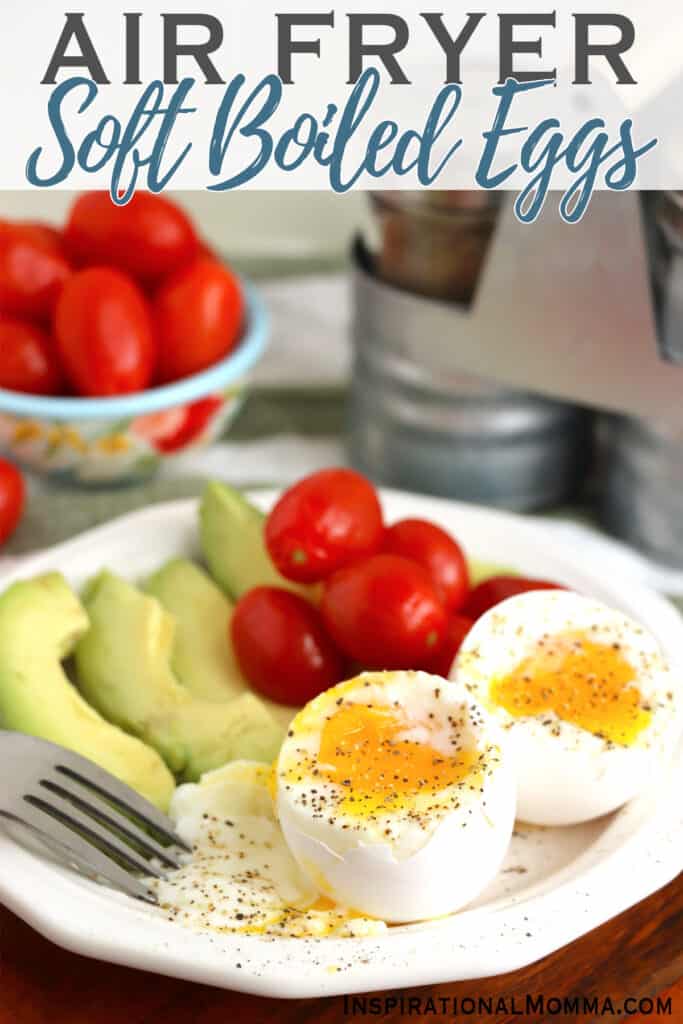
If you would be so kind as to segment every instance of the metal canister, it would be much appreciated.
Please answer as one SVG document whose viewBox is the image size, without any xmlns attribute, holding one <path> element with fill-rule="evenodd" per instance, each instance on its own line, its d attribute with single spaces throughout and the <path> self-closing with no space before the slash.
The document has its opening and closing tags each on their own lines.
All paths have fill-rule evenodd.
<svg viewBox="0 0 683 1024">
<path fill-rule="evenodd" d="M 353 345 L 354 361 L 348 417 L 348 438 L 352 462 L 383 484 L 521 511 L 548 506 L 570 498 L 582 481 L 590 453 L 590 416 L 584 411 L 566 404 L 509 389 L 454 371 L 444 338 L 452 338 L 455 329 L 452 305 L 394 288 L 379 279 L 361 242 L 355 248 Z"/>
<path fill-rule="evenodd" d="M 604 526 L 614 534 L 668 565 L 683 568 L 683 432 L 661 423 L 647 422 L 633 418 L 612 416 L 603 418 L 599 428 L 601 473 L 601 519 Z"/>
</svg>

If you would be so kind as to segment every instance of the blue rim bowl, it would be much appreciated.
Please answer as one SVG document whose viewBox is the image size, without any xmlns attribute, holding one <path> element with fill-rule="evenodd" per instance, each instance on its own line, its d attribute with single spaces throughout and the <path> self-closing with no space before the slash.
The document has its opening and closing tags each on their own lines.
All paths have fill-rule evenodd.
<svg viewBox="0 0 683 1024">
<path fill-rule="evenodd" d="M 270 319 L 262 301 L 253 287 L 242 281 L 245 296 L 246 314 L 246 326 L 236 349 L 222 360 L 204 371 L 170 384 L 114 398 L 43 397 L 0 389 L 0 412 L 20 417 L 60 421 L 111 420 L 134 418 L 192 402 L 214 392 L 219 392 L 246 375 L 264 353 L 269 339 Z"/>
</svg>

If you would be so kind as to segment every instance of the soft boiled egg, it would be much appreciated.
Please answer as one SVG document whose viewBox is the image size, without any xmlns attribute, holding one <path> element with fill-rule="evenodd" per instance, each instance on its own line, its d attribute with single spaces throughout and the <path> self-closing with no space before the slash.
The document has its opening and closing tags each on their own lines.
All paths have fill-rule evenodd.
<svg viewBox="0 0 683 1024">
<path fill-rule="evenodd" d="M 388 922 L 406 922 L 443 916 L 473 900 L 496 874 L 510 841 L 515 812 L 514 779 L 502 749 L 502 732 L 473 698 L 460 686 L 423 672 L 368 672 L 318 695 L 294 718 L 276 764 L 276 811 L 287 845 L 301 868 L 319 890 L 334 902 Z"/>
<path fill-rule="evenodd" d="M 674 681 L 655 638 L 635 621 L 591 598 L 560 590 L 533 592 L 511 598 L 482 615 L 465 639 L 450 675 L 487 708 L 509 735 L 517 780 L 517 812 L 520 820 L 539 825 L 567 825 L 586 821 L 616 809 L 645 788 L 673 739 L 676 728 Z"/>
</svg>

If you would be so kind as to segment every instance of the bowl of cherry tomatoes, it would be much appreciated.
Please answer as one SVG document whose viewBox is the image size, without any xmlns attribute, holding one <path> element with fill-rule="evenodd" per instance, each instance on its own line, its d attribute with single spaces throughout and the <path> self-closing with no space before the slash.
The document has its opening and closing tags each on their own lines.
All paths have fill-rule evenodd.
<svg viewBox="0 0 683 1024">
<path fill-rule="evenodd" d="M 107 193 L 91 192 L 77 197 L 61 230 L 41 223 L 0 221 L 0 452 L 28 468 L 85 486 L 134 482 L 151 476 L 167 457 L 208 444 L 226 431 L 244 401 L 249 373 L 264 351 L 268 336 L 268 317 L 256 292 L 206 246 L 188 215 L 175 202 L 161 195 L 138 193 L 126 207 L 115 206 Z"/>
</svg>

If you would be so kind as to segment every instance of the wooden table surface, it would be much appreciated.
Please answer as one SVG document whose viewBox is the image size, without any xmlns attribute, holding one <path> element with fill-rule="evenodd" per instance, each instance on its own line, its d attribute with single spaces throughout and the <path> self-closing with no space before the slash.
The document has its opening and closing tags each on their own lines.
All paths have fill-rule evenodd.
<svg viewBox="0 0 683 1024">
<path fill-rule="evenodd" d="M 346 1019 L 342 997 L 303 1001 L 281 1001 L 242 995 L 92 961 L 53 946 L 4 909 L 0 907 L 0 1024 L 233 1024 L 338 1024 Z M 674 883 L 592 933 L 525 970 L 492 979 L 405 991 L 401 994 L 441 998 L 511 995 L 542 994 L 547 998 L 580 995 L 610 997 L 618 1008 L 627 997 L 670 996 L 671 1015 L 628 1016 L 630 1024 L 659 1021 L 683 1024 L 683 874 Z M 590 1018 L 509 1014 L 458 1018 L 482 1024 L 504 1024 L 583 1019 L 590 1024 Z M 369 1019 L 395 1021 L 408 1018 L 396 1010 Z M 619 1020 L 619 1015 L 599 1019 Z"/>
</svg>

